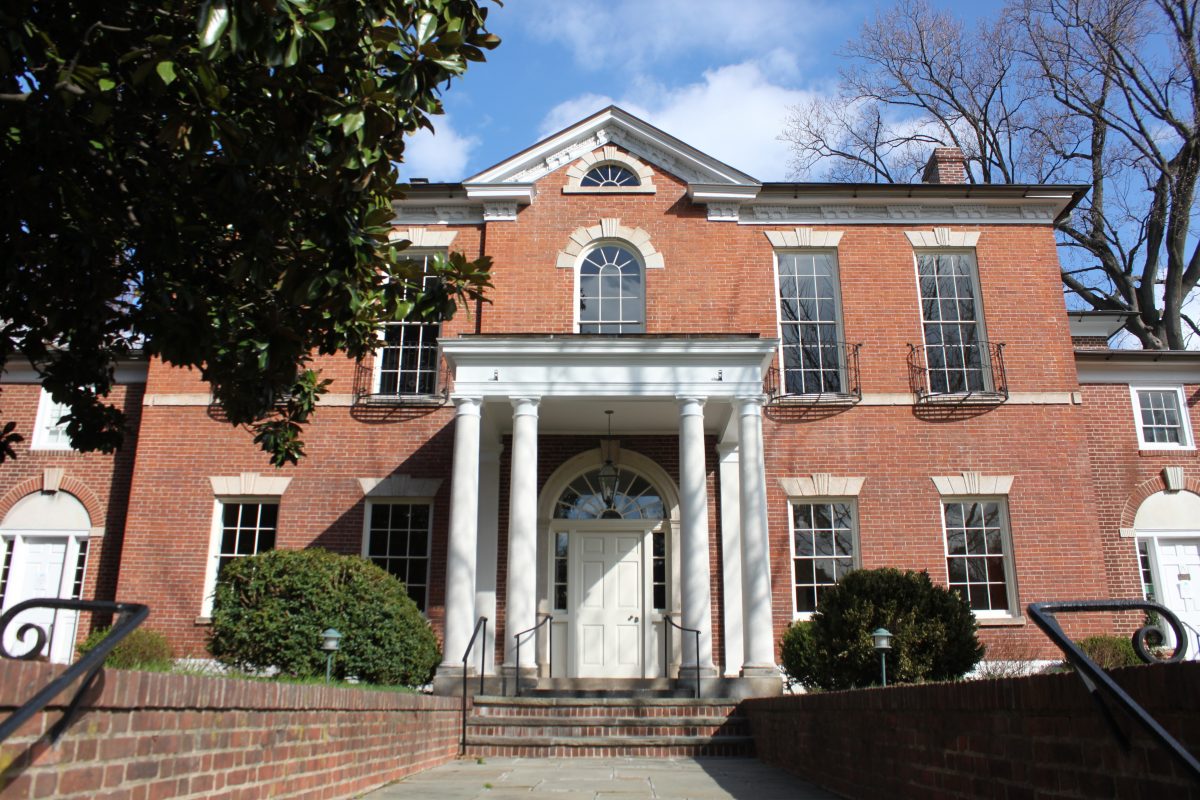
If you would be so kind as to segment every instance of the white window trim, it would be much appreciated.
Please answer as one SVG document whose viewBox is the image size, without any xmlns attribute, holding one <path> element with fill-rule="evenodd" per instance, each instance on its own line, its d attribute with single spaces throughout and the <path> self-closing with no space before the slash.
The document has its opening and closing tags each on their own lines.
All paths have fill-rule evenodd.
<svg viewBox="0 0 1200 800">
<path fill-rule="evenodd" d="M 1139 450 L 1194 451 L 1196 447 L 1190 422 L 1190 414 L 1184 387 L 1179 384 L 1130 384 L 1130 395 Z M 1139 393 L 1143 391 L 1154 391 L 1173 392 L 1176 397 L 1181 423 L 1181 430 L 1184 442 L 1180 444 L 1165 442 L 1146 442 L 1143 433 L 1143 425 Z"/>
<path fill-rule="evenodd" d="M 375 505 L 423 505 L 429 508 L 426 549 L 425 602 L 425 608 L 420 612 L 427 617 L 430 604 L 432 553 L 434 518 L 436 508 L 433 496 L 380 496 L 368 496 L 365 500 L 360 555 L 370 562 L 369 547 L 370 525 L 372 510 Z"/>
<path fill-rule="evenodd" d="M 273 504 L 282 508 L 281 493 L 246 496 L 248 495 L 233 495 L 214 497 L 210 531 L 208 553 L 205 568 L 205 575 L 200 616 L 197 622 L 207 623 L 211 618 L 215 593 L 219 547 L 223 526 L 223 506 L 228 503 L 245 504 Z M 275 549 L 278 549 L 279 526 L 277 515 Z"/>
<path fill-rule="evenodd" d="M 41 387 L 33 434 L 30 446 L 30 450 L 57 451 L 70 451 L 74 450 L 65 430 L 65 423 L 61 424 L 56 421 L 52 422 L 50 418 L 58 405 L 44 388 Z M 52 441 L 49 436 L 50 429 L 62 429 L 62 437 L 60 441 Z M 63 405 L 64 413 L 71 413 Z"/>
<path fill-rule="evenodd" d="M 831 503 L 847 504 L 850 508 L 852 520 L 852 552 L 853 569 L 861 569 L 860 530 L 857 491 L 856 494 L 831 496 L 797 495 L 788 497 L 789 565 L 791 603 L 793 621 L 806 621 L 812 619 L 815 612 L 797 610 L 796 597 L 796 585 L 795 563 L 797 559 L 795 550 L 794 505 L 813 505 Z"/>
<path fill-rule="evenodd" d="M 940 513 L 943 549 L 943 572 L 947 587 L 950 587 L 948 541 L 945 506 L 949 503 L 997 502 L 1000 507 L 1002 530 L 1001 540 L 1004 558 L 1008 610 L 970 610 L 981 625 L 994 624 L 1004 624 L 1011 621 L 1022 621 L 1013 549 L 1011 521 L 1007 494 L 987 494 L 961 493 L 959 494 L 943 494 L 940 498 Z"/>
<path fill-rule="evenodd" d="M 382 353 L 385 348 L 386 332 L 390 325 L 402 323 L 385 323 L 375 332 L 379 345 L 373 352 L 371 384 L 371 394 L 377 396 L 386 396 L 381 394 Z M 447 241 L 446 246 L 414 246 L 401 252 L 402 258 L 423 258 L 448 254 L 446 247 L 453 238 L 452 234 Z M 434 391 L 429 393 L 401 393 L 389 394 L 385 397 L 406 398 L 422 398 L 436 395 L 440 381 L 435 373 Z M 415 238 L 424 244 L 428 241 L 432 241 L 431 236 L 434 232 L 428 232 L 421 229 L 410 229 L 405 233 L 412 239 L 414 233 L 424 234 Z M 438 374 L 441 370 L 440 348 L 435 369 Z M 441 321 L 437 322 L 439 341 L 442 333 Z M 412 323 L 416 324 L 435 324 L 433 323 Z M 452 232 L 455 236 L 458 232 Z"/>
<path fill-rule="evenodd" d="M 921 255 L 969 255 L 973 266 L 971 278 L 976 310 L 977 340 L 990 343 L 986 323 L 986 314 L 984 308 L 979 263 L 976 250 L 973 246 L 978 237 L 977 232 L 974 239 L 967 238 L 954 241 L 969 241 L 971 246 L 933 246 L 929 244 L 916 247 L 913 237 L 909 235 L 910 241 L 914 242 L 913 259 L 916 294 L 922 346 L 921 361 L 925 369 L 925 390 L 931 391 L 929 362 L 928 357 L 928 344 L 925 338 L 925 326 L 927 321 L 924 317 L 923 297 L 921 288 L 919 260 Z M 985 382 L 984 392 L 995 392 L 995 377 L 990 352 L 985 354 L 981 372 Z M 968 395 L 970 391 L 962 392 L 948 393 L 952 395 Z"/>
<path fill-rule="evenodd" d="M 836 342 L 841 343 L 845 341 L 839 253 L 836 246 L 841 236 L 841 232 L 830 232 L 836 234 L 832 246 L 822 247 L 776 247 L 773 252 L 773 273 L 776 319 L 776 335 L 780 342 L 776 359 L 779 370 L 779 384 L 781 388 L 786 388 L 786 377 L 784 357 L 784 347 L 782 331 L 782 301 L 780 281 L 779 259 L 781 255 L 797 254 L 808 255 L 832 255 L 836 329 Z M 839 347 L 838 360 L 839 381 L 841 385 L 839 394 L 850 394 L 847 385 L 849 376 L 844 350 Z M 809 393 L 813 396 L 824 393 Z M 796 229 L 797 233 L 806 229 Z"/>
<path fill-rule="evenodd" d="M 606 145 L 602 149 L 585 154 L 567 169 L 567 183 L 562 190 L 562 194 L 653 194 L 657 191 L 653 181 L 653 172 L 645 163 L 611 145 Z M 639 179 L 640 184 L 636 186 L 604 187 L 586 187 L 581 185 L 581 181 L 591 169 L 607 164 L 616 165 L 624 168 Z"/>
</svg>

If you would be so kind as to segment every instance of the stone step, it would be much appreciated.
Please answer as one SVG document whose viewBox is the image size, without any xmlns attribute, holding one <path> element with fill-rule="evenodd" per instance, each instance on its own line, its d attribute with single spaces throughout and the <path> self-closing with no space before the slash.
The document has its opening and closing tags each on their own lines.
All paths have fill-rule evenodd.
<svg viewBox="0 0 1200 800">
<path fill-rule="evenodd" d="M 551 736 L 477 736 L 468 732 L 465 755 L 479 757 L 676 757 L 721 756 L 742 757 L 754 755 L 753 737 L 745 736 L 720 736 L 686 735 L 612 737 L 608 736 L 567 737 Z"/>
<path fill-rule="evenodd" d="M 468 725 L 468 738 L 489 737 L 518 737 L 526 739 L 542 737 L 553 737 L 559 739 L 601 737 L 617 742 L 623 742 L 644 737 L 696 737 L 716 737 L 749 736 L 747 725 L 712 724 L 630 725 L 613 726 L 595 725 L 589 723 L 570 725 L 553 724 L 513 725 Z"/>
<path fill-rule="evenodd" d="M 468 720 L 468 726 L 565 727 L 577 727 L 581 726 L 618 728 L 631 726 L 656 727 L 746 725 L 746 718 L 739 716 L 710 715 L 700 716 L 674 716 L 652 717 L 622 716 L 599 716 L 593 717 L 571 716 L 567 717 L 542 715 L 473 715 Z"/>
<path fill-rule="evenodd" d="M 585 698 L 563 697 L 525 697 L 517 698 L 480 695 L 474 698 L 473 705 L 476 715 L 515 715 L 604 716 L 621 715 L 645 717 L 656 716 L 686 716 L 690 715 L 727 716 L 735 712 L 738 704 L 734 701 L 710 699 L 635 697 L 605 697 Z"/>
</svg>

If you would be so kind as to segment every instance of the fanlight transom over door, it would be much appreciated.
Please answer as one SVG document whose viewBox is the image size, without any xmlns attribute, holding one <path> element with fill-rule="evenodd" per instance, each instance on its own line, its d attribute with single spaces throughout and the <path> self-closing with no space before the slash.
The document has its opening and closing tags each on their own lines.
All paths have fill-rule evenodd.
<svg viewBox="0 0 1200 800">
<path fill-rule="evenodd" d="M 557 501 L 551 536 L 553 544 L 550 568 L 551 602 L 556 620 L 562 620 L 566 635 L 566 674 L 573 677 L 641 678 L 661 675 L 663 614 L 669 594 L 667 588 L 666 527 L 663 518 L 664 501 L 647 479 L 623 469 L 606 493 L 595 469 L 572 480 Z"/>
</svg>

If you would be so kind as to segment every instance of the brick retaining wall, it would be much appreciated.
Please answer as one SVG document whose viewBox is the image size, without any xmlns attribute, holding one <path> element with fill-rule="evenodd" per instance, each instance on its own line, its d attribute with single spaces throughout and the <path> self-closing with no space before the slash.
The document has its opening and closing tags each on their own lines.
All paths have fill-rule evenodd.
<svg viewBox="0 0 1200 800">
<path fill-rule="evenodd" d="M 99 688 L 65 736 L 53 747 L 43 735 L 60 716 L 61 706 L 39 715 L 0 746 L 0 798 L 95 798 L 99 800 L 164 800 L 168 798 L 349 798 L 412 773 L 449 761 L 457 755 L 460 705 L 453 699 L 421 695 L 178 675 L 105 670 Z M 5 716 L 62 669 L 45 664 L 0 661 L 0 715 Z M 69 691 L 58 702 L 69 701 Z"/>
<path fill-rule="evenodd" d="M 1139 728 L 1134 731 L 1132 752 L 1121 750 L 1078 678 L 1071 673 L 1018 679 L 922 685 L 749 700 L 744 703 L 760 759 L 850 798 L 910 797 L 933 798 L 1162 798 L 1200 797 L 1200 787 L 1186 778 Z M 1129 668 L 1114 673 L 1119 683 L 1193 753 L 1200 752 L 1200 663 Z"/>
</svg>

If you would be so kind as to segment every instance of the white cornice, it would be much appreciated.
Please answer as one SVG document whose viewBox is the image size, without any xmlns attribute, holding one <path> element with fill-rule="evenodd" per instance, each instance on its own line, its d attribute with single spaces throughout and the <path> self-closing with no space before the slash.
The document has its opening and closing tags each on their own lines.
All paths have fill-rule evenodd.
<svg viewBox="0 0 1200 800">
<path fill-rule="evenodd" d="M 1014 203 L 1008 200 L 976 200 L 961 203 L 928 201 L 917 204 L 898 202 L 887 203 L 867 202 L 850 197 L 815 200 L 808 198 L 774 202 L 761 196 L 757 200 L 741 206 L 739 224 L 800 224 L 805 225 L 842 224 L 903 224 L 907 226 L 928 225 L 996 224 L 1005 225 L 1051 225 L 1062 204 Z"/>
<path fill-rule="evenodd" d="M 1107 359 L 1094 359 L 1086 357 L 1091 351 L 1085 351 L 1075 357 L 1079 384 L 1134 384 L 1141 383 L 1200 384 L 1200 354 L 1195 358 L 1175 358 L 1156 360 L 1151 357 L 1123 355 L 1118 351 L 1110 351 Z M 1141 355 L 1145 351 L 1130 351 Z"/>
<path fill-rule="evenodd" d="M 395 213 L 392 221 L 392 225 L 433 225 L 478 224 L 483 222 L 483 203 L 470 204 L 449 202 L 441 203 L 417 199 L 400 201 L 394 204 Z"/>
<path fill-rule="evenodd" d="M 479 201 L 508 201 L 526 205 L 532 202 L 536 194 L 536 189 L 532 182 L 494 184 L 472 182 L 463 184 L 468 199 Z"/>
</svg>

